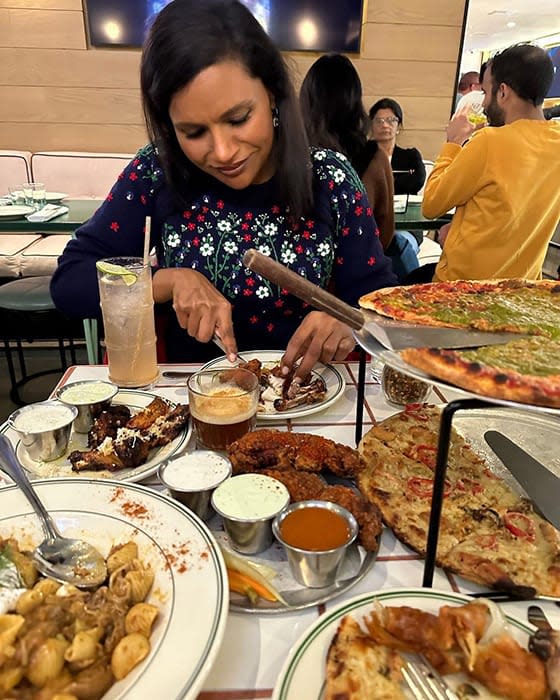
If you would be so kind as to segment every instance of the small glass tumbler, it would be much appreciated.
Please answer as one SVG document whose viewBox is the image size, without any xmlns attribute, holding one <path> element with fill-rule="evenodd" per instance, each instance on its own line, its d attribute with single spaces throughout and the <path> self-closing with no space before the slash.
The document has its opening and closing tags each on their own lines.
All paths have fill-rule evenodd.
<svg viewBox="0 0 560 700">
<path fill-rule="evenodd" d="M 382 377 L 383 369 L 385 365 L 384 361 L 377 355 L 375 353 L 371 353 L 371 357 L 369 365 L 369 373 L 371 381 L 380 385 Z"/>
<path fill-rule="evenodd" d="M 16 184 L 18 185 L 9 186 L 8 191 L 9 199 L 13 205 L 25 205 L 25 199 L 23 190 L 25 185 L 21 184 Z"/>
<path fill-rule="evenodd" d="M 44 183 L 34 182 L 31 182 L 23 184 L 23 193 L 26 205 L 31 206 L 37 210 L 41 209 L 46 203 L 46 189 Z"/>
</svg>

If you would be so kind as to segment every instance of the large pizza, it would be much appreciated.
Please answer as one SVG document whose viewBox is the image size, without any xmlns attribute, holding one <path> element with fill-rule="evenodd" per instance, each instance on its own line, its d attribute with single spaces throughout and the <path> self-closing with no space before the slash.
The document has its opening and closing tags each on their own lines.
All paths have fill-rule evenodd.
<svg viewBox="0 0 560 700">
<path fill-rule="evenodd" d="M 530 586 L 540 595 L 560 596 L 560 534 L 550 523 L 534 512 L 531 502 L 512 490 L 471 447 L 463 437 L 453 430 L 450 445 L 436 560 L 438 564 L 479 583 L 506 589 L 518 586 Z M 380 508 L 385 522 L 401 540 L 421 554 L 425 555 L 440 419 L 440 409 L 424 404 L 411 404 L 402 412 L 392 416 L 370 430 L 361 441 L 359 448 L 367 466 L 357 477 L 360 490 L 369 500 Z"/>
<path fill-rule="evenodd" d="M 401 355 L 406 362 L 433 376 L 479 394 L 514 401 L 560 408 L 560 281 L 547 281 L 502 280 L 498 281 L 457 281 L 389 288 L 370 293 L 360 299 L 361 306 L 392 318 L 429 325 L 500 332 L 506 331 L 527 336 L 499 345 L 487 346 L 474 349 L 410 348 L 402 351 Z"/>
</svg>

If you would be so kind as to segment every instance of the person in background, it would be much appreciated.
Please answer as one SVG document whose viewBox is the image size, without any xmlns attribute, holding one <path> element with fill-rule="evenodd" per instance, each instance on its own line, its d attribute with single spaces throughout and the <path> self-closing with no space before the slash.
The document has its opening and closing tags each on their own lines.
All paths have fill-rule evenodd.
<svg viewBox="0 0 560 700">
<path fill-rule="evenodd" d="M 390 98 L 382 98 L 373 104 L 368 112 L 371 122 L 371 131 L 373 139 L 386 154 L 390 160 L 394 178 L 394 193 L 398 195 L 411 194 L 417 194 L 424 184 L 426 176 L 426 172 L 422 156 L 419 150 L 415 148 L 403 148 L 397 145 L 396 140 L 403 123 L 403 111 L 398 102 Z M 400 248 L 400 254 L 409 257 L 409 263 L 399 276 L 402 281 L 412 270 L 418 267 L 418 261 L 417 257 L 423 236 L 422 231 L 397 231 L 395 238 L 394 248 Z M 395 252 L 391 249 L 387 252 L 390 256 Z M 415 255 L 415 259 L 412 258 L 411 252 Z M 408 247 L 412 250 L 406 253 Z"/>
<path fill-rule="evenodd" d="M 375 142 L 368 142 L 369 121 L 362 102 L 362 88 L 359 76 L 350 60 L 341 54 L 329 54 L 321 57 L 315 61 L 306 74 L 300 90 L 300 104 L 304 123 L 310 144 L 315 147 L 330 148 L 346 156 L 364 183 L 383 246 L 386 250 L 394 237 L 393 188 L 392 175 L 389 160 Z"/>
<path fill-rule="evenodd" d="M 443 247 L 442 257 L 435 270 L 433 280 L 517 278 L 539 279 L 548 244 L 560 218 L 560 124 L 545 120 L 542 105 L 553 78 L 552 61 L 542 48 L 528 44 L 519 44 L 502 51 L 489 61 L 483 77 L 484 109 L 489 126 L 476 131 L 464 113 L 456 114 L 447 128 L 447 142 L 443 147 L 426 184 L 423 201 L 423 214 L 435 218 L 456 206 L 452 222 L 440 240 Z M 434 270 L 427 267 L 415 281 L 430 281 Z"/>
<path fill-rule="evenodd" d="M 458 105 L 462 97 L 466 96 L 468 93 L 481 90 L 481 81 L 482 79 L 477 71 L 468 71 L 461 75 L 457 88 L 457 92 L 455 100 L 455 109 L 457 110 Z"/>
<path fill-rule="evenodd" d="M 483 109 L 484 93 L 481 88 L 484 73 L 486 69 L 486 61 L 481 66 L 478 76 L 480 81 L 478 89 L 471 90 L 465 93 L 457 102 L 454 115 L 460 112 L 465 111 L 470 121 L 476 126 L 485 125 L 486 121 Z"/>
<path fill-rule="evenodd" d="M 348 157 L 364 183 L 375 219 L 378 223 L 380 239 L 399 281 L 418 265 L 417 255 L 405 240 L 395 238 L 394 225 L 393 180 L 388 157 L 375 141 L 368 141 L 369 120 L 363 106 L 361 81 L 355 68 L 348 58 L 340 54 L 329 54 L 321 57 L 311 66 L 303 81 L 300 93 L 300 103 L 309 139 L 312 145 L 330 147 L 340 151 Z"/>
<path fill-rule="evenodd" d="M 173 0 L 157 15 L 143 48 L 141 63 L 141 92 L 150 144 L 140 150 L 116 182 L 104 203 L 66 246 L 52 280 L 51 293 L 56 306 L 72 317 L 99 317 L 99 298 L 95 262 L 103 257 L 142 256 L 146 216 L 152 217 L 150 248 L 154 245 L 158 262 L 153 274 L 153 294 L 158 310 L 164 306 L 167 325 L 162 331 L 168 361 L 203 361 L 221 353 L 210 340 L 217 334 L 225 347 L 228 359 L 235 360 L 238 349 L 286 348 L 282 368 L 286 375 L 300 357 L 296 380 L 305 376 L 316 362 L 344 358 L 356 345 L 348 326 L 323 313 L 311 310 L 308 305 L 243 266 L 243 254 L 253 247 L 322 287 L 330 286 L 339 297 L 355 306 L 359 297 L 370 290 L 391 285 L 396 281 L 375 231 L 375 221 L 364 205 L 366 191 L 348 162 L 325 148 L 310 154 L 296 98 L 283 57 L 248 9 L 236 0 Z"/>
</svg>

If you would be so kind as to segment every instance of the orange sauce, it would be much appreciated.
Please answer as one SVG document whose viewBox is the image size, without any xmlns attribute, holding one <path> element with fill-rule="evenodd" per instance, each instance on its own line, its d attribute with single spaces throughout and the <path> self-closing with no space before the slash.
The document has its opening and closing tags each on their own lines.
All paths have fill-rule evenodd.
<svg viewBox="0 0 560 700">
<path fill-rule="evenodd" d="M 292 511 L 284 518 L 280 526 L 280 532 L 283 539 L 288 545 L 310 551 L 324 551 L 336 548 L 345 544 L 350 538 L 350 529 L 346 520 L 339 514 L 327 509 L 318 507 L 308 507 Z"/>
</svg>

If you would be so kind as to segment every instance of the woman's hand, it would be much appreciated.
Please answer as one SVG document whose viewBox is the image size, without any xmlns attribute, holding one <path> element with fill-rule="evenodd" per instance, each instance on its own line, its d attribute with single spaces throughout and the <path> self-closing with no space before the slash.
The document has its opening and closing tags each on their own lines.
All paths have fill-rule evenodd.
<svg viewBox="0 0 560 700">
<path fill-rule="evenodd" d="M 352 335 L 350 327 L 325 313 L 314 310 L 307 315 L 293 335 L 289 342 L 282 360 L 283 373 L 287 374 L 298 359 L 302 358 L 294 378 L 296 380 L 303 380 L 309 373 L 318 361 L 325 363 L 335 360 L 343 360 L 354 349 L 356 342 Z"/>
<path fill-rule="evenodd" d="M 221 341 L 229 360 L 234 362 L 237 357 L 237 346 L 234 334 L 231 311 L 231 305 L 204 275 L 194 270 L 185 268 L 162 268 L 155 273 L 153 280 L 154 299 L 157 303 L 171 300 L 180 327 L 186 329 L 187 333 L 200 342 L 207 343 L 216 335 Z"/>
</svg>

